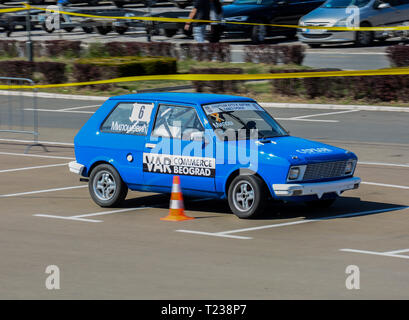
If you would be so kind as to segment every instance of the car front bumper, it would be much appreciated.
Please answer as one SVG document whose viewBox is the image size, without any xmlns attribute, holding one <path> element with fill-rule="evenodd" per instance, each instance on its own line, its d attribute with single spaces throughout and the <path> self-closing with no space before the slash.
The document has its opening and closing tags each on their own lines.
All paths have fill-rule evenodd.
<svg viewBox="0 0 409 320">
<path fill-rule="evenodd" d="M 85 168 L 85 166 L 76 162 L 77 161 L 72 161 L 71 163 L 70 161 L 68 165 L 70 172 L 80 175 L 82 175 L 83 172 Z"/>
<path fill-rule="evenodd" d="M 287 197 L 311 195 L 316 195 L 320 199 L 324 194 L 329 193 L 336 193 L 339 195 L 344 191 L 358 188 L 361 181 L 361 179 L 357 177 L 352 177 L 340 180 L 325 182 L 308 183 L 292 184 L 273 184 L 272 187 L 274 192 L 277 197 Z"/>
<path fill-rule="evenodd" d="M 304 32 L 308 29 L 303 29 L 303 31 L 298 31 L 297 36 L 300 41 L 304 43 L 316 43 L 320 44 L 323 43 L 340 43 L 351 42 L 355 41 L 355 31 L 335 31 L 327 30 L 329 31 L 323 30 L 317 30 L 314 32 Z"/>
</svg>

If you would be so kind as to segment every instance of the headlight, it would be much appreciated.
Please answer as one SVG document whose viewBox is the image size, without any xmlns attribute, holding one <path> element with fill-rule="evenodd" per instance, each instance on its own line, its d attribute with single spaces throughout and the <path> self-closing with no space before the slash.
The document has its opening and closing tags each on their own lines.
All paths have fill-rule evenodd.
<svg viewBox="0 0 409 320">
<path fill-rule="evenodd" d="M 305 22 L 300 20 L 298 25 L 301 26 L 305 26 L 306 25 Z"/>
<path fill-rule="evenodd" d="M 227 21 L 233 21 L 242 22 L 247 20 L 248 18 L 248 16 L 236 16 L 234 17 L 229 17 L 224 19 Z"/>
<path fill-rule="evenodd" d="M 302 166 L 291 166 L 287 177 L 287 181 L 299 181 L 303 178 L 306 167 L 305 165 L 300 165 Z"/>
<path fill-rule="evenodd" d="M 347 22 L 347 18 L 343 18 L 345 19 L 338 20 L 334 25 L 336 27 L 346 27 Z"/>
<path fill-rule="evenodd" d="M 345 175 L 349 175 L 353 173 L 356 165 L 356 160 L 352 159 L 351 159 L 347 161 L 345 169 Z"/>
</svg>

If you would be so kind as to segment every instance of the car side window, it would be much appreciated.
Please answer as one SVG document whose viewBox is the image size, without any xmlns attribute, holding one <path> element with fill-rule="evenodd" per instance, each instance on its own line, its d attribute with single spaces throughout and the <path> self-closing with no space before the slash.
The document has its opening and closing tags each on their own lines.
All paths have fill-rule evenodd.
<svg viewBox="0 0 409 320">
<path fill-rule="evenodd" d="M 160 105 L 158 111 L 154 127 L 152 133 L 153 136 L 161 137 L 174 138 L 185 140 L 191 140 L 191 134 L 194 132 L 204 132 L 204 129 L 198 117 L 196 110 L 191 107 L 164 105 Z"/>
<path fill-rule="evenodd" d="M 149 125 L 154 104 L 152 103 L 130 102 L 120 102 L 105 120 L 101 126 L 100 131 L 103 132 L 127 134 L 140 135 L 146 135 L 148 130 Z"/>
</svg>

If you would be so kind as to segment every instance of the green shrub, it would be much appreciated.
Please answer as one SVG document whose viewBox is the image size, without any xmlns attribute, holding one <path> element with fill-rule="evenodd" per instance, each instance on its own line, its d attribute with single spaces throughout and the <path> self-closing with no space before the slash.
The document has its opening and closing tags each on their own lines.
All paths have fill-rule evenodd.
<svg viewBox="0 0 409 320">
<path fill-rule="evenodd" d="M 175 58 L 161 57 L 111 57 L 109 58 L 81 59 L 75 60 L 73 73 L 74 77 L 77 81 L 87 81 L 107 79 L 112 78 L 145 75 L 172 74 L 177 73 L 177 64 Z"/>
<path fill-rule="evenodd" d="M 90 43 L 88 46 L 87 52 L 86 52 L 85 56 L 90 58 L 107 57 L 109 56 L 109 54 L 106 49 L 106 47 L 104 44 L 100 43 Z"/>
<path fill-rule="evenodd" d="M 229 80 L 227 81 L 192 81 L 194 87 L 196 92 L 224 93 L 235 93 L 239 92 L 238 84 L 243 83 L 243 81 L 237 80 Z M 243 74 L 243 68 L 191 68 L 189 73 L 196 74 Z"/>
</svg>

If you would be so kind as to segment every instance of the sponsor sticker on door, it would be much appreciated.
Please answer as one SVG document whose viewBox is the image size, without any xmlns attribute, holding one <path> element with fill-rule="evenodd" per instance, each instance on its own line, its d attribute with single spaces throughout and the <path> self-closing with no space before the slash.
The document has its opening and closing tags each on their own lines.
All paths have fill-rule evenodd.
<svg viewBox="0 0 409 320">
<path fill-rule="evenodd" d="M 158 173 L 177 175 L 182 175 L 204 177 L 215 177 L 215 158 L 198 157 L 177 155 L 169 155 L 149 153 L 143 153 L 143 172 Z"/>
</svg>

